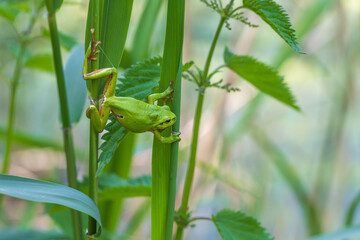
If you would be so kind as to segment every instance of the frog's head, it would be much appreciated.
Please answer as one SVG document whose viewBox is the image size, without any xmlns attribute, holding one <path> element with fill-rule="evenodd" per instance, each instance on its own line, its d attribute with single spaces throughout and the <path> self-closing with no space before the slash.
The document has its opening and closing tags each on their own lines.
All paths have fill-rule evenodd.
<svg viewBox="0 0 360 240">
<path fill-rule="evenodd" d="M 155 127 L 156 130 L 161 131 L 173 125 L 176 121 L 176 115 L 172 112 L 169 110 L 165 112 L 162 112 L 164 113 L 158 116 L 160 116 Z"/>
</svg>

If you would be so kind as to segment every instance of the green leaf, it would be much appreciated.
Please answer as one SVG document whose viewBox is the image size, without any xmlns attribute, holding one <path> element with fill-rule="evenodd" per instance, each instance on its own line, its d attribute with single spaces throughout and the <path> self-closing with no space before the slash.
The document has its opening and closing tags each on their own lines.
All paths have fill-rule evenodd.
<svg viewBox="0 0 360 240">
<path fill-rule="evenodd" d="M 127 69 L 123 76 L 118 80 L 120 81 L 117 85 L 116 96 L 131 97 L 144 101 L 146 97 L 152 94 L 152 89 L 158 86 L 159 81 L 160 77 L 160 68 L 161 58 L 155 57 L 138 63 Z M 110 162 L 111 158 L 119 143 L 123 139 L 127 132 L 127 130 L 119 124 L 111 113 L 110 118 L 110 123 L 107 124 L 105 128 L 108 132 L 104 134 L 102 138 L 105 142 L 99 147 L 102 151 L 99 158 L 99 165 L 97 173 L 98 175 L 102 170 L 106 164 Z"/>
<path fill-rule="evenodd" d="M 274 31 L 278 33 L 280 37 L 284 39 L 296 52 L 302 53 L 297 41 L 295 34 L 295 30 L 292 27 L 288 16 L 284 10 L 280 5 L 275 2 L 271 0 L 243 0 L 243 6 L 253 11 L 262 18 L 262 20 L 266 22 Z"/>
<path fill-rule="evenodd" d="M 1 1 L 0 4 L 0 16 L 1 16 L 6 19 L 7 19 L 12 22 L 15 21 L 17 15 L 22 11 L 30 11 L 29 1 Z"/>
<path fill-rule="evenodd" d="M 41 231 L 33 229 L 29 229 L 9 228 L 5 228 L 0 231 L 0 240 L 20 240 L 24 239 L 29 240 L 50 240 L 48 239 L 55 240 L 67 240 L 70 239 L 63 234 L 55 231 Z"/>
<path fill-rule="evenodd" d="M 138 178 L 134 178 L 126 179 L 120 178 L 115 174 L 107 173 L 103 173 L 105 174 L 100 175 L 98 182 L 99 186 L 98 199 L 99 201 L 110 200 L 116 200 L 120 198 L 128 197 L 132 197 L 151 196 L 151 176 L 143 176 Z"/>
<path fill-rule="evenodd" d="M 101 222 L 99 210 L 93 200 L 81 192 L 69 187 L 62 185 L 49 182 L 26 178 L 8 175 L 0 174 L 0 193 L 3 194 L 22 199 L 32 201 L 48 203 L 59 204 L 73 209 L 87 214 L 95 219 L 99 223 L 101 228 Z"/>
<path fill-rule="evenodd" d="M 67 208 L 61 205 L 47 204 L 46 203 L 45 209 L 46 213 L 62 231 L 69 239 L 73 239 L 74 236 L 73 231 L 73 222 L 68 220 L 72 218 L 70 209 Z M 86 223 L 88 218 L 86 214 L 81 214 L 81 221 L 82 223 Z M 85 236 L 87 226 L 84 224 L 82 224 L 82 228 L 81 230 L 84 234 Z M 103 238 L 104 231 L 102 231 L 102 236 Z"/>
<path fill-rule="evenodd" d="M 228 209 L 224 209 L 216 214 L 215 216 L 211 216 L 223 240 L 269 240 L 273 239 L 260 224 L 257 220 L 253 218 L 248 216 L 244 213 L 239 211 L 235 211 Z"/>
<path fill-rule="evenodd" d="M 228 50 L 228 48 L 225 48 L 224 55 L 224 59 L 226 66 L 236 73 L 244 79 L 256 87 L 260 91 L 269 95 L 275 98 L 285 104 L 297 110 L 300 110 L 296 103 L 295 99 L 288 87 L 281 76 L 279 76 L 277 72 L 270 67 L 263 63 L 258 61 L 252 57 L 243 55 L 244 56 L 235 55 Z"/>
<path fill-rule="evenodd" d="M 82 115 L 83 110 L 87 96 L 86 83 L 82 77 L 83 59 L 86 57 L 83 50 L 84 46 L 80 44 L 75 47 L 71 51 L 65 65 L 64 72 L 65 82 L 67 95 L 67 99 L 70 119 L 71 124 L 77 123 L 80 119 Z"/>
<path fill-rule="evenodd" d="M 331 240 L 350 239 L 359 239 L 360 235 L 360 226 L 358 225 L 356 226 L 354 226 L 347 228 L 342 229 L 334 232 L 328 233 L 323 234 L 318 236 L 315 236 L 309 239 L 310 240 Z"/>
<path fill-rule="evenodd" d="M 40 54 L 29 57 L 25 62 L 25 66 L 35 69 L 50 72 L 54 72 L 53 58 L 51 54 Z"/>
</svg>

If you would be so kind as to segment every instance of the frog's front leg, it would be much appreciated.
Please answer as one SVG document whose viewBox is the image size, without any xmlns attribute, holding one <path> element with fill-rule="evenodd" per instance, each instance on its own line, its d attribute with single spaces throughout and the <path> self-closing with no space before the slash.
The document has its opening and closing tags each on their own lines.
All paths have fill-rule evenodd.
<svg viewBox="0 0 360 240">
<path fill-rule="evenodd" d="M 174 89 L 172 89 L 171 84 L 170 85 L 165 91 L 161 93 L 157 93 L 149 95 L 148 98 L 148 103 L 154 105 L 155 105 L 155 101 L 162 99 L 160 100 L 162 100 L 170 98 L 170 96 L 174 91 Z"/>
<path fill-rule="evenodd" d="M 179 137 L 180 133 L 174 133 L 172 132 L 170 136 L 166 137 L 162 136 L 159 131 L 155 130 L 153 132 L 155 136 L 158 140 L 159 141 L 162 143 L 172 143 L 178 141 L 179 141 L 182 139 Z"/>
</svg>

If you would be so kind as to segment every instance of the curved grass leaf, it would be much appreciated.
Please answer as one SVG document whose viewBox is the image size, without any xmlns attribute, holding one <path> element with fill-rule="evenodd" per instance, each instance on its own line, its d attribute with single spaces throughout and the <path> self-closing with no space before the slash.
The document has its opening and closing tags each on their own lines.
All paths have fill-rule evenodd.
<svg viewBox="0 0 360 240">
<path fill-rule="evenodd" d="M 295 30 L 292 27 L 288 16 L 284 10 L 280 5 L 275 2 L 271 0 L 243 0 L 243 6 L 251 10 L 261 17 L 263 21 L 264 21 L 282 38 L 290 45 L 292 49 L 300 53 L 302 53 L 297 41 L 295 34 Z"/>
<path fill-rule="evenodd" d="M 32 201 L 48 203 L 59 204 L 73 209 L 87 214 L 95 219 L 99 223 L 101 228 L 101 222 L 99 210 L 93 200 L 81 192 L 69 187 L 62 185 L 49 182 L 26 178 L 8 175 L 0 174 L 0 193 L 3 194 L 22 199 Z"/>
<path fill-rule="evenodd" d="M 145 102 L 145 98 L 151 94 L 154 87 L 157 87 L 160 79 L 160 68 L 161 58 L 156 58 L 152 58 L 138 63 L 127 69 L 123 76 L 119 80 L 116 91 L 116 96 L 128 97 L 132 97 Z M 127 132 L 127 130 L 119 124 L 111 113 L 110 118 L 110 123 L 107 124 L 105 128 L 108 132 L 104 134 L 102 138 L 105 142 L 99 147 L 102 151 L 99 158 L 99 166 L 97 172 L 97 176 L 102 170 L 106 164 L 110 162 L 111 158 L 119 143 L 123 139 Z"/>
<path fill-rule="evenodd" d="M 258 61 L 252 57 L 243 55 L 241 56 L 235 55 L 225 48 L 224 55 L 224 59 L 226 66 L 236 73 L 244 79 L 256 87 L 260 91 L 269 95 L 275 98 L 285 104 L 297 110 L 300 110 L 296 104 L 295 99 L 288 87 L 281 76 L 279 76 L 277 72 L 270 67 L 263 63 Z"/>
<path fill-rule="evenodd" d="M 121 198 L 127 197 L 131 197 L 150 196 L 151 194 L 151 176 L 143 176 L 138 178 L 134 178 L 128 179 L 119 178 L 116 174 L 104 173 L 99 178 L 98 182 L 99 186 L 98 199 L 99 201 L 108 200 L 115 200 Z"/>
<path fill-rule="evenodd" d="M 82 115 L 83 110 L 87 96 L 86 83 L 82 77 L 82 72 L 83 60 L 85 56 L 83 49 L 84 48 L 82 44 L 80 44 L 75 47 L 71 51 L 65 65 L 64 70 L 65 83 L 67 95 L 67 101 L 69 104 L 69 110 L 70 120 L 71 124 L 77 123 L 80 119 Z"/>
<path fill-rule="evenodd" d="M 0 16 L 12 22 L 15 21 L 17 15 L 22 11 L 30 12 L 30 6 L 28 1 L 1 1 L 0 4 Z"/>
<path fill-rule="evenodd" d="M 331 240 L 350 239 L 359 239 L 360 237 L 360 226 L 358 225 L 356 226 L 354 226 L 347 228 L 342 229 L 334 232 L 328 233 L 323 234 L 318 236 L 315 236 L 309 239 L 310 240 Z"/>
<path fill-rule="evenodd" d="M 5 228 L 0 231 L 0 240 L 19 240 L 23 239 L 30 240 L 50 240 L 48 239 L 55 240 L 69 240 L 68 236 L 67 238 L 63 233 L 61 233 L 54 231 L 41 231 L 33 229 L 29 229 L 9 228 Z"/>
<path fill-rule="evenodd" d="M 273 240 L 270 236 L 257 220 L 249 216 L 244 213 L 239 211 L 235 211 L 228 209 L 224 209 L 216 214 L 215 216 L 211 216 L 223 240 Z"/>
</svg>

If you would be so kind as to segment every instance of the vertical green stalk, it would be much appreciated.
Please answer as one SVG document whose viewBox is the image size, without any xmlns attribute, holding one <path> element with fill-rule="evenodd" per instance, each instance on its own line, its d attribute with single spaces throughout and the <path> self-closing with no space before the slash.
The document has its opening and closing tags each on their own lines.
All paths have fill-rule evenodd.
<svg viewBox="0 0 360 240">
<path fill-rule="evenodd" d="M 8 117 L 6 139 L 6 144 L 3 161 L 2 168 L 2 174 L 7 174 L 9 170 L 11 156 L 11 152 L 13 140 L 13 133 L 15 113 L 16 101 L 16 95 L 20 77 L 22 69 L 22 58 L 23 58 L 27 43 L 27 37 L 30 33 L 35 23 L 36 17 L 38 12 L 38 8 L 33 13 L 30 19 L 29 23 L 23 33 L 24 34 L 18 34 L 20 43 L 20 50 L 16 60 L 13 76 L 11 80 L 10 91 L 10 100 L 9 104 Z M 0 195 L 0 208 L 2 205 L 2 195 Z"/>
<path fill-rule="evenodd" d="M 94 122 L 90 119 L 90 126 L 89 157 L 89 197 L 97 204 L 97 180 L 96 173 L 97 169 L 98 153 L 98 134 L 95 130 L 94 126 Z M 91 8 L 91 26 L 94 30 L 94 38 L 95 42 L 99 41 L 100 31 L 100 0 L 92 0 L 90 3 L 89 8 Z M 91 80 L 91 98 L 95 101 L 95 105 L 98 109 L 98 101 L 96 100 L 98 97 L 98 80 Z M 89 216 L 88 221 L 88 231 L 87 235 L 90 236 L 94 235 L 97 231 L 97 224 L 96 220 Z M 91 63 L 90 71 L 93 71 L 99 68 L 99 61 L 97 60 Z"/>
<path fill-rule="evenodd" d="M 67 96 L 64 76 L 62 64 L 62 59 L 60 50 L 60 46 L 56 20 L 55 12 L 53 4 L 54 2 L 50 0 L 46 0 L 46 4 L 48 12 L 48 21 L 51 39 L 53 54 L 54 63 L 56 75 L 59 97 L 60 102 L 61 114 L 63 126 L 63 132 L 64 146 L 66 158 L 67 166 L 67 174 L 68 182 L 69 186 L 76 189 L 78 187 L 77 184 L 76 177 L 77 177 L 75 160 L 75 155 L 73 143 L 70 118 L 68 108 Z M 74 210 L 71 210 L 72 214 L 73 227 L 74 239 L 78 240 L 82 240 L 82 229 L 81 218 L 80 213 Z"/>
<path fill-rule="evenodd" d="M 173 197 L 169 198 L 169 193 L 174 194 L 175 192 L 174 187 L 176 187 L 173 182 L 169 183 L 171 175 L 172 182 L 176 176 L 176 169 L 178 152 L 176 145 L 179 143 L 166 144 L 162 144 L 154 138 L 152 158 L 152 184 L 151 207 L 151 239 L 162 240 L 167 239 L 166 235 L 171 237 L 172 230 L 174 206 L 169 200 L 174 201 Z M 174 0 L 168 1 L 166 33 L 160 82 L 160 91 L 164 91 L 170 84 L 170 80 L 174 80 L 175 92 L 174 96 L 178 98 L 172 103 L 167 103 L 174 112 L 173 106 L 180 106 L 180 95 L 177 95 L 180 89 L 178 83 L 181 69 L 181 65 L 183 38 L 184 14 L 184 0 Z M 170 135 L 170 128 L 161 134 Z M 177 115 L 177 122 L 180 121 L 179 115 Z M 168 213 L 169 208 L 172 213 Z"/>
<path fill-rule="evenodd" d="M 179 209 L 179 215 L 184 217 L 187 214 L 189 198 L 193 179 L 196 162 L 196 157 L 198 141 L 198 137 L 201 117 L 204 98 L 205 92 L 204 88 L 203 91 L 199 91 L 197 104 L 194 122 L 193 133 L 190 154 L 189 163 L 186 176 L 184 188 L 181 205 Z M 225 22 L 225 18 L 221 17 L 220 21 L 218 26 L 213 40 L 205 64 L 203 78 L 200 80 L 203 85 L 207 80 L 211 61 L 214 51 L 216 45 L 222 28 Z M 182 239 L 183 231 L 185 226 L 178 223 L 178 226 L 175 239 L 179 240 Z"/>
</svg>

